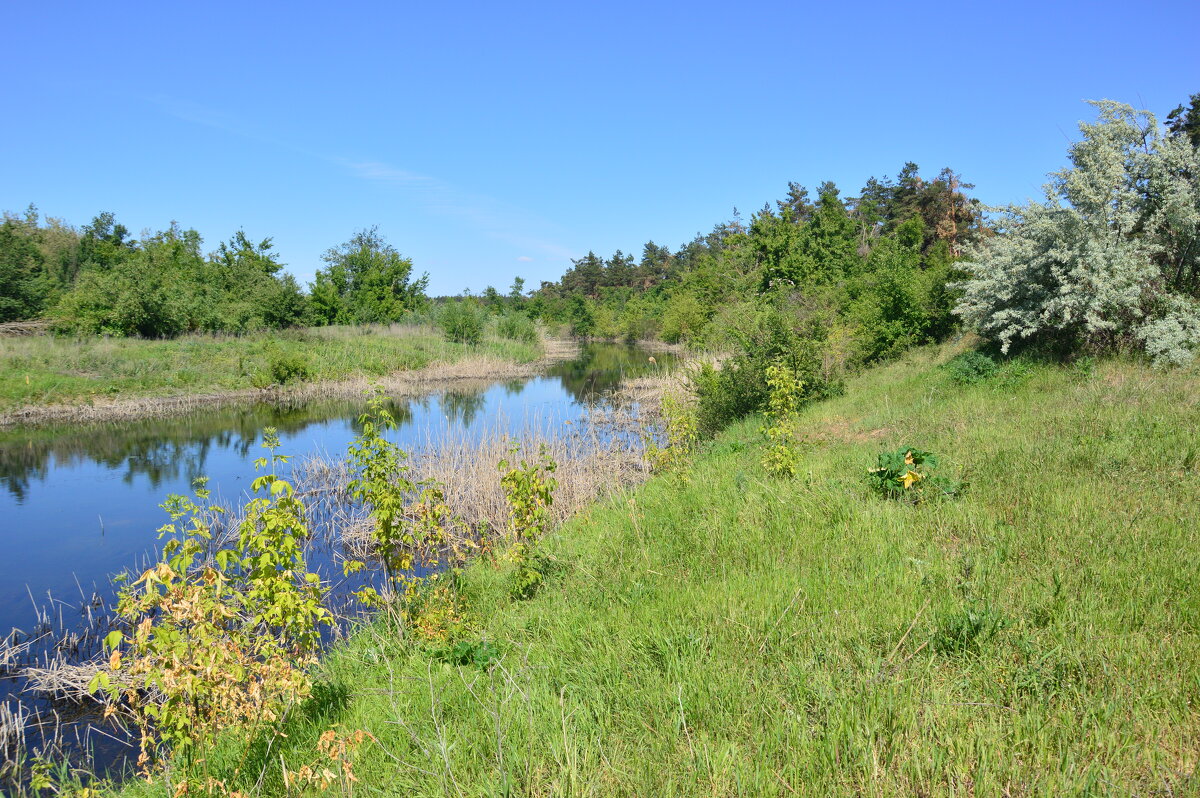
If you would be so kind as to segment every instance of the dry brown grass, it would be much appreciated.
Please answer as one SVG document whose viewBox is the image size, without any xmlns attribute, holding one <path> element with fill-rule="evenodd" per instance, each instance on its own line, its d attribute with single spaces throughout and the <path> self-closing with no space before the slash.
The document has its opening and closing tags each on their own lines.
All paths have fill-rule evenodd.
<svg viewBox="0 0 1200 798">
<path fill-rule="evenodd" d="M 543 426 L 533 422 L 520 435 L 492 434 L 480 440 L 461 434 L 428 443 L 412 452 L 408 461 L 410 480 L 438 482 L 457 521 L 452 532 L 451 549 L 463 552 L 483 534 L 502 538 L 508 525 L 508 507 L 500 483 L 499 462 L 538 459 L 543 453 L 556 463 L 552 519 L 557 525 L 595 501 L 643 481 L 650 473 L 645 455 L 644 436 L 654 432 L 627 408 L 595 409 L 586 420 L 567 426 L 572 431 L 564 435 L 547 435 L 536 430 Z M 345 460 L 327 457 L 312 457 L 298 463 L 295 475 L 299 492 L 320 520 L 322 535 L 345 547 L 351 556 L 360 557 L 368 553 L 372 525 L 345 490 L 352 476 Z"/>
</svg>

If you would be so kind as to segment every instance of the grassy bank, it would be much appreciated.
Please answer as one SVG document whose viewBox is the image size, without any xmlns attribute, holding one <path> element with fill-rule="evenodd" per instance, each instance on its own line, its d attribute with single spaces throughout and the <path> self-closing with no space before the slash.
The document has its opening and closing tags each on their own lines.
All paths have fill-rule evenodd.
<svg viewBox="0 0 1200 798">
<path fill-rule="evenodd" d="M 508 566 L 480 562 L 464 571 L 461 586 L 479 630 L 470 639 L 495 645 L 500 661 L 491 668 L 446 665 L 382 625 L 366 628 L 324 662 L 317 697 L 276 737 L 241 759 L 240 774 L 214 756 L 215 771 L 249 794 L 299 794 L 294 779 L 286 789 L 279 769 L 320 761 L 317 737 L 328 728 L 371 733 L 353 761 L 358 795 L 1195 795 L 1200 693 L 1200 380 L 1195 373 L 1158 373 L 1119 361 L 1088 368 L 1014 364 L 977 386 L 956 385 L 930 349 L 851 381 L 844 396 L 805 410 L 806 451 L 799 478 L 781 481 L 765 476 L 756 421 L 730 428 L 683 472 L 657 477 L 631 494 L 595 506 L 546 542 L 560 568 L 530 601 L 511 599 Z M 970 482 L 961 498 L 915 506 L 885 500 L 870 492 L 864 475 L 879 453 L 906 444 L 941 454 L 944 471 Z M 162 787 L 127 784 L 128 794 L 162 794 Z"/>
<path fill-rule="evenodd" d="M 431 327 L 389 326 L 315 328 L 240 336 L 187 336 L 172 340 L 104 338 L 67 339 L 42 336 L 0 338 L 0 413 L 31 406 L 80 403 L 115 398 L 171 396 L 258 389 L 272 385 L 376 377 L 457 361 L 469 355 L 478 355 L 529 363 L 541 355 L 539 346 L 489 336 L 478 347 L 446 342 L 441 332 Z"/>
</svg>

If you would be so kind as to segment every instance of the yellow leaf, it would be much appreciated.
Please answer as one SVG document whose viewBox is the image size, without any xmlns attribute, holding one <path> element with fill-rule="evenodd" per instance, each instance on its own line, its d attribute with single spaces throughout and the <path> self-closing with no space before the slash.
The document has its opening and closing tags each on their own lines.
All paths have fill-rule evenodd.
<svg viewBox="0 0 1200 798">
<path fill-rule="evenodd" d="M 909 469 L 902 479 L 902 484 L 905 489 L 911 488 L 911 486 L 923 478 L 921 475 Z"/>
</svg>

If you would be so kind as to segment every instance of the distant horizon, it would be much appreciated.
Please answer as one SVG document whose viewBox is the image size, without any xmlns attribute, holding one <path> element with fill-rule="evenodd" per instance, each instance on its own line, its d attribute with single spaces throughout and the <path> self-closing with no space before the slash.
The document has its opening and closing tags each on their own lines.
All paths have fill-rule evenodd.
<svg viewBox="0 0 1200 798">
<path fill-rule="evenodd" d="M 2 56 L 12 123 L 0 131 L 0 209 L 19 214 L 30 204 L 79 228 L 108 210 L 137 237 L 177 222 L 202 234 L 206 253 L 241 229 L 255 241 L 270 237 L 286 269 L 307 287 L 324 251 L 373 226 L 430 279 L 430 296 L 506 289 L 517 275 L 533 290 L 591 250 L 606 258 L 618 249 L 636 256 L 650 239 L 673 250 L 740 211 L 744 219 L 786 194 L 788 180 L 814 187 L 826 179 L 853 197 L 869 177 L 893 176 L 910 160 L 930 179 L 947 165 L 977 187 L 970 194 L 989 206 L 1038 199 L 1047 174 L 1063 165 L 1079 121 L 1093 118 L 1087 99 L 1113 99 L 1153 112 L 1159 119 L 1200 89 L 1200 59 L 1192 55 L 1200 8 L 1191 3 L 1163 1 L 1137 10 L 1105 2 L 1080 10 L 1019 3 L 1005 8 L 871 5 L 817 10 L 776 3 L 738 16 L 718 4 L 693 5 L 685 16 L 663 3 L 565 9 L 555 5 L 449 10 L 361 3 L 338 9 L 300 3 L 283 18 L 272 10 L 219 3 L 192 9 L 130 3 L 87 8 L 15 7 L 6 14 L 11 43 Z"/>
</svg>

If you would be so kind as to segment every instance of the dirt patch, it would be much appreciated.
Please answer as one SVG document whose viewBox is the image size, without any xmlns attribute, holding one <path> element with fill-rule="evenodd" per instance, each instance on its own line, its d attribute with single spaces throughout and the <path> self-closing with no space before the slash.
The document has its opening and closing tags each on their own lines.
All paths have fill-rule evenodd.
<svg viewBox="0 0 1200 798">
<path fill-rule="evenodd" d="M 887 427 L 865 430 L 858 427 L 849 420 L 838 418 L 829 420 L 812 430 L 810 438 L 817 441 L 829 442 L 860 443 L 882 440 L 893 434 L 894 430 Z"/>
</svg>

